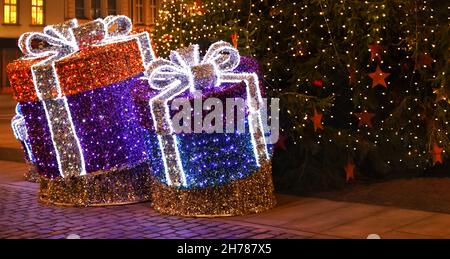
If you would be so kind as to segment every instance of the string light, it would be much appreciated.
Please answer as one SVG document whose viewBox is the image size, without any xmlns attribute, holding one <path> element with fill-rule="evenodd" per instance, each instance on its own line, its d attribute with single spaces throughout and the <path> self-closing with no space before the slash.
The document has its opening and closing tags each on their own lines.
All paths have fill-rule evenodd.
<svg viewBox="0 0 450 259">
<path fill-rule="evenodd" d="M 430 150 L 433 140 L 441 144 L 449 143 L 447 130 L 439 127 L 423 127 L 426 119 L 422 113 L 413 114 L 414 119 L 403 120 L 406 124 L 396 123 L 403 104 L 393 99 L 402 96 L 405 101 L 412 100 L 405 109 L 412 112 L 429 100 L 429 87 L 445 81 L 432 73 L 441 70 L 446 66 L 436 66 L 436 60 L 430 57 L 436 49 L 438 39 L 434 35 L 439 28 L 429 1 L 419 1 L 403 4 L 368 1 L 353 3 L 341 0 L 335 2 L 323 1 L 296 3 L 288 4 L 282 1 L 276 1 L 270 9 L 270 16 L 267 36 L 270 40 L 266 46 L 268 62 L 263 63 L 273 86 L 273 92 L 286 96 L 292 81 L 296 84 L 298 96 L 308 103 L 307 107 L 324 104 L 322 96 L 337 91 L 336 98 L 347 98 L 353 103 L 353 110 L 348 113 L 343 105 L 330 104 L 331 111 L 321 110 L 326 113 L 325 122 L 338 118 L 348 123 L 345 130 L 349 132 L 347 141 L 354 142 L 346 145 L 350 155 L 355 151 L 362 152 L 367 142 L 378 149 L 395 144 L 390 135 L 397 131 L 406 136 L 401 143 L 411 143 L 403 146 L 418 157 L 406 162 L 417 167 L 424 167 L 430 164 L 430 157 L 424 156 Z M 375 70 L 377 64 L 382 67 L 384 72 L 396 73 L 386 80 L 388 88 L 372 88 L 372 81 L 367 75 Z M 355 113 L 368 110 L 376 114 L 373 128 L 355 128 Z M 294 143 L 305 145 L 303 128 L 311 125 L 298 122 L 300 134 L 294 134 Z M 335 83 L 335 74 L 343 74 L 346 69 L 350 77 L 348 83 Z M 434 117 L 437 113 L 446 114 L 438 107 L 447 106 L 447 102 L 439 102 L 433 105 L 437 109 L 429 112 L 428 116 Z M 297 68 L 293 73 L 285 73 L 284 64 L 295 64 Z M 312 89 L 311 85 L 315 85 L 318 75 L 323 80 L 320 90 Z M 366 14 L 359 20 L 351 19 L 356 11 Z M 305 108 L 294 113 L 287 111 L 294 118 L 305 112 Z M 447 118 L 433 122 L 448 127 Z M 331 137 L 325 141 L 331 144 L 339 134 L 334 135 L 326 134 Z M 407 63 L 418 67 L 402 72 Z M 323 144 L 322 135 L 316 134 L 317 144 Z M 388 24 L 395 17 L 399 23 L 395 25 Z M 406 163 L 401 154 L 397 154 L 400 162 Z M 331 125 L 324 130 L 338 131 Z M 350 115 L 336 117 L 333 112 Z M 368 45 L 369 52 L 360 51 Z M 318 94 L 321 98 L 306 98 Z M 282 60 L 278 53 L 286 53 Z M 425 133 L 428 139 L 421 138 Z M 386 163 L 393 164 L 390 158 Z M 335 84 L 340 87 L 334 89 Z M 418 96 L 426 98 L 413 98 Z"/>
</svg>

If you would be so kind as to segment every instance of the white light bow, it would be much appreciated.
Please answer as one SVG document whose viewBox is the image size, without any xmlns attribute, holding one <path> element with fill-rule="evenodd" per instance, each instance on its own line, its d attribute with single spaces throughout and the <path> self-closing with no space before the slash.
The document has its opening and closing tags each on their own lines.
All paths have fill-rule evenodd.
<svg viewBox="0 0 450 259">
<path fill-rule="evenodd" d="M 154 57 L 148 32 L 133 35 L 129 35 L 132 29 L 132 21 L 127 16 L 109 16 L 104 19 L 98 19 L 79 26 L 76 18 L 60 24 L 44 27 L 43 33 L 35 32 L 29 32 L 22 35 L 19 39 L 19 47 L 27 59 L 32 58 L 46 58 L 31 67 L 34 85 L 38 97 L 43 103 L 46 116 L 57 158 L 59 172 L 62 177 L 86 175 L 83 152 L 73 124 L 70 110 L 66 98 L 62 94 L 54 62 L 69 56 L 86 47 L 103 45 L 121 41 L 137 39 L 143 63 L 145 68 Z M 43 43 L 39 46 L 34 46 L 36 41 Z"/>
<path fill-rule="evenodd" d="M 263 127 L 261 114 L 262 100 L 258 77 L 255 73 L 232 73 L 240 63 L 240 56 L 238 50 L 228 43 L 222 40 L 211 45 L 204 57 L 200 61 L 199 45 L 194 45 L 175 51 L 171 51 L 170 60 L 158 59 L 152 61 L 146 71 L 145 78 L 149 83 L 150 87 L 160 92 L 149 101 L 156 132 L 158 136 L 159 146 L 162 154 L 165 170 L 166 181 L 168 185 L 181 186 L 187 186 L 186 176 L 182 165 L 178 147 L 177 137 L 172 126 L 168 102 L 187 90 L 193 91 L 213 87 L 223 87 L 222 83 L 235 83 L 246 82 L 247 103 L 249 114 L 249 126 L 257 167 L 268 161 L 269 157 Z"/>
<path fill-rule="evenodd" d="M 72 19 L 60 24 L 45 26 L 43 33 L 37 32 L 29 32 L 22 34 L 19 40 L 19 47 L 24 54 L 29 57 L 47 57 L 52 56 L 55 60 L 71 54 L 83 48 L 113 39 L 117 40 L 124 36 L 128 36 L 132 29 L 132 22 L 127 16 L 109 16 L 104 19 L 98 19 L 79 26 L 77 19 Z M 37 46 L 32 44 L 35 40 L 46 43 L 46 45 Z"/>
</svg>

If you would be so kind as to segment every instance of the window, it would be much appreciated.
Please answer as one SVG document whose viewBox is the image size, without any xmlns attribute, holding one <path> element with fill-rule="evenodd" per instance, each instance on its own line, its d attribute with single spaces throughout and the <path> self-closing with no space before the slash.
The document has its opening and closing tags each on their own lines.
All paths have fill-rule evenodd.
<svg viewBox="0 0 450 259">
<path fill-rule="evenodd" d="M 92 0 L 91 3 L 91 14 L 93 19 L 96 19 L 101 17 L 101 1 L 99 0 Z"/>
<path fill-rule="evenodd" d="M 142 24 L 144 22 L 143 15 L 143 0 L 135 0 L 135 21 L 133 21 L 137 24 Z"/>
<path fill-rule="evenodd" d="M 108 0 L 108 15 L 117 15 L 117 11 L 116 0 Z"/>
<path fill-rule="evenodd" d="M 6 24 L 17 24 L 18 22 L 18 18 L 17 20 L 18 12 L 17 14 L 18 9 L 18 5 L 17 1 L 19 0 L 4 0 L 4 17 L 3 22 Z"/>
<path fill-rule="evenodd" d="M 84 0 L 76 0 L 75 5 L 75 14 L 76 18 L 83 19 L 85 18 L 85 14 L 84 9 L 85 9 Z"/>
<path fill-rule="evenodd" d="M 155 22 L 157 14 L 157 1 L 155 0 L 151 0 L 150 7 L 150 20 L 151 24 L 155 24 Z"/>
<path fill-rule="evenodd" d="M 20 54 L 17 48 L 12 48 L 8 47 L 1 49 L 0 50 L 0 88 L 3 87 L 9 87 L 10 83 L 6 73 L 6 67 L 9 63 L 18 58 Z M 15 41 L 14 44 L 16 44 Z"/>
<path fill-rule="evenodd" d="M 43 25 L 44 23 L 44 0 L 32 0 L 31 3 L 32 20 L 32 24 L 35 25 Z"/>
</svg>

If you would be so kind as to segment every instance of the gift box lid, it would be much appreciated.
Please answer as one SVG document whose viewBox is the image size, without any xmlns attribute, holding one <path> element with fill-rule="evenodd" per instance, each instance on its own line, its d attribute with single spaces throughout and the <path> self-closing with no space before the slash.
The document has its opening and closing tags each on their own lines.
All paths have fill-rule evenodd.
<svg viewBox="0 0 450 259">
<path fill-rule="evenodd" d="M 144 71 L 144 67 L 137 39 L 131 38 L 130 39 L 109 44 L 88 47 L 55 62 L 55 66 L 58 77 L 62 95 L 65 96 L 71 95 L 116 83 L 137 75 Z M 7 71 L 14 94 L 14 98 L 19 102 L 37 101 L 38 97 L 36 91 L 33 81 L 31 67 L 46 58 L 38 58 L 34 59 L 22 58 L 9 63 L 7 67 Z M 56 92 L 52 97 L 57 97 Z"/>
</svg>

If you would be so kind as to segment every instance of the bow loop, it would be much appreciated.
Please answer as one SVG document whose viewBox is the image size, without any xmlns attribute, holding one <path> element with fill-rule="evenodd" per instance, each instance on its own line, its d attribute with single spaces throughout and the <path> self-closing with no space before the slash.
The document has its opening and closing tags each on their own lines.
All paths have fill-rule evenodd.
<svg viewBox="0 0 450 259">
<path fill-rule="evenodd" d="M 109 16 L 104 19 L 105 25 L 106 23 L 107 33 L 107 38 L 112 38 L 120 36 L 125 36 L 130 34 L 132 30 L 132 23 L 131 19 L 126 16 L 122 15 L 117 15 L 119 16 Z"/>
<path fill-rule="evenodd" d="M 93 45 L 101 43 L 106 40 L 114 39 L 123 36 L 129 35 L 132 29 L 132 22 L 127 16 L 109 16 L 104 19 L 99 19 L 80 25 L 75 18 L 60 24 L 45 27 L 43 33 L 37 32 L 23 33 L 19 40 L 19 48 L 24 54 L 33 57 L 53 56 L 59 58 L 66 56 L 79 50 Z M 37 42 L 40 44 L 35 44 Z"/>
<path fill-rule="evenodd" d="M 58 38 L 47 34 L 41 33 L 24 33 L 19 40 L 20 44 L 19 45 L 21 50 L 25 55 L 35 57 L 41 57 L 51 55 L 60 54 L 57 56 L 63 56 L 75 51 L 77 48 L 77 46 L 70 42 L 62 38 Z M 36 46 L 35 42 L 40 42 L 40 46 Z"/>
<path fill-rule="evenodd" d="M 78 22 L 76 19 L 73 19 L 69 20 L 59 24 L 46 26 L 43 31 L 44 33 L 56 38 L 60 38 L 72 42 L 75 40 L 74 36 L 72 32 L 72 29 L 78 27 Z"/>
<path fill-rule="evenodd" d="M 195 66 L 199 64 L 200 55 L 199 52 L 199 45 L 195 44 L 184 48 L 181 48 L 175 51 L 171 51 L 170 56 L 170 60 L 175 63 L 183 67 L 187 68 Z"/>
<path fill-rule="evenodd" d="M 81 49 L 100 43 L 106 38 L 107 33 L 107 29 L 106 25 L 102 19 L 98 19 L 93 21 L 92 21 L 79 26 L 72 29 L 75 40 L 77 46 Z"/>
<path fill-rule="evenodd" d="M 191 80 L 189 72 L 182 67 L 175 63 L 164 59 L 157 59 L 152 61 L 149 66 L 145 73 L 144 79 L 148 80 L 149 84 L 153 89 L 160 90 L 165 90 L 171 87 L 175 83 L 183 85 L 191 85 Z"/>
<path fill-rule="evenodd" d="M 215 65 L 220 71 L 225 72 L 233 71 L 239 65 L 240 61 L 240 56 L 238 50 L 233 47 L 229 42 L 220 41 L 215 43 L 210 46 L 202 61 L 202 64 L 211 63 Z"/>
<path fill-rule="evenodd" d="M 74 42 L 74 38 L 71 29 L 76 26 L 76 20 L 71 20 L 64 23 L 56 25 L 50 26 L 45 27 L 43 33 L 35 32 L 30 32 L 22 34 L 19 40 L 19 47 L 22 52 L 26 55 L 35 57 L 39 57 L 58 54 L 60 53 L 60 56 L 66 55 L 77 50 L 78 48 Z M 39 42 L 39 45 L 35 44 Z"/>
</svg>

